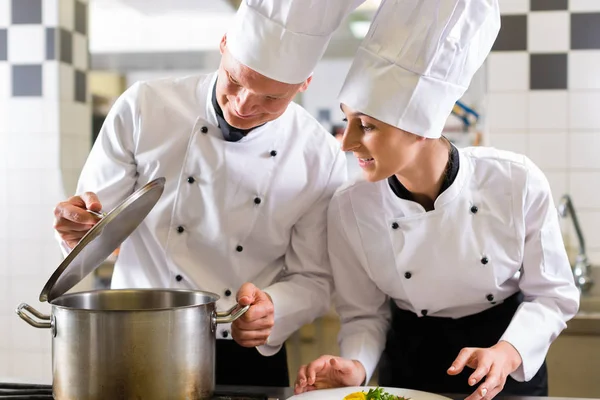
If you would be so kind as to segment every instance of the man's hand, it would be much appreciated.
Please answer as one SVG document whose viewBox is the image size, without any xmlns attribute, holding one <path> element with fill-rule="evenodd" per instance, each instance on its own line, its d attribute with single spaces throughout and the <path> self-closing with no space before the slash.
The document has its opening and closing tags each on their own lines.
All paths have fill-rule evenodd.
<svg viewBox="0 0 600 400">
<path fill-rule="evenodd" d="M 298 372 L 294 390 L 295 394 L 299 394 L 308 391 L 320 389 L 349 386 L 358 386 L 362 385 L 366 378 L 366 372 L 363 365 L 358 361 L 329 355 L 325 355 L 318 358 L 307 365 L 301 366 Z"/>
<path fill-rule="evenodd" d="M 467 366 L 475 370 L 469 378 L 468 383 L 471 387 L 479 382 L 485 377 L 485 382 L 480 385 L 475 392 L 465 399 L 468 400 L 489 400 L 496 396 L 504 387 L 508 375 L 515 371 L 522 363 L 521 357 L 517 350 L 509 343 L 501 340 L 499 343 L 489 348 L 463 348 L 451 366 L 448 370 L 448 374 L 453 375 L 457 375 Z"/>
<path fill-rule="evenodd" d="M 237 300 L 239 304 L 243 306 L 250 305 L 248 311 L 232 323 L 232 336 L 235 341 L 242 346 L 247 347 L 255 347 L 265 344 L 269 336 L 274 325 L 274 305 L 269 295 L 261 290 L 251 283 L 245 283 L 239 290 L 237 294 Z"/>
<path fill-rule="evenodd" d="M 85 210 L 89 210 L 99 212 L 103 208 L 95 193 L 87 192 L 80 196 L 74 196 L 65 201 L 58 204 L 54 211 L 55 219 L 54 228 L 71 249 L 80 241 L 80 240 L 100 219 Z"/>
</svg>

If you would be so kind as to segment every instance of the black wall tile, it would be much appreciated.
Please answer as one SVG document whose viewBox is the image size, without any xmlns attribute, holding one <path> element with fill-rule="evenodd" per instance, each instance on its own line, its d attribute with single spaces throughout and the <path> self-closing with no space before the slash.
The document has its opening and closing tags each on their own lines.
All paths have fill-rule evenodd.
<svg viewBox="0 0 600 400">
<path fill-rule="evenodd" d="M 13 91 L 12 95 L 15 97 L 24 96 L 42 96 L 42 88 L 43 84 L 42 79 L 42 65 L 12 65 L 12 85 Z"/>
<path fill-rule="evenodd" d="M 11 6 L 12 12 L 12 18 L 11 20 L 12 24 L 42 24 L 42 0 L 12 0 Z"/>
<path fill-rule="evenodd" d="M 600 13 L 571 13 L 571 49 L 600 49 Z"/>
<path fill-rule="evenodd" d="M 530 54 L 530 89 L 534 90 L 555 89 L 567 89 L 567 81 L 568 77 L 567 70 L 567 54 Z"/>
<path fill-rule="evenodd" d="M 494 51 L 512 51 L 527 50 L 527 15 L 506 15 L 501 17 L 501 29 L 495 42 L 492 49 Z"/>
<path fill-rule="evenodd" d="M 568 10 L 568 0 L 531 0 L 530 5 L 530 10 L 533 11 L 560 10 Z M 520 0 L 525 1 L 527 0 Z"/>
<path fill-rule="evenodd" d="M 75 101 L 85 103 L 87 99 L 87 77 L 86 73 L 76 70 L 75 73 Z"/>
</svg>

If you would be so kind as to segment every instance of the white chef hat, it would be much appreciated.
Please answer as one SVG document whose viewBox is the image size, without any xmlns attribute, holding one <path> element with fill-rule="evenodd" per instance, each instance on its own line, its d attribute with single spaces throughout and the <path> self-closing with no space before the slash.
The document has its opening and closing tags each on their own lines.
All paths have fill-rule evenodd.
<svg viewBox="0 0 600 400">
<path fill-rule="evenodd" d="M 243 64 L 263 75 L 281 82 L 295 84 L 305 81 L 312 73 L 317 63 L 323 55 L 334 32 L 348 14 L 362 2 L 361 0 L 242 0 L 231 27 L 227 34 L 227 47 L 234 58 Z"/>
<path fill-rule="evenodd" d="M 500 16 L 497 0 L 383 0 L 367 34 L 356 54 L 339 96 L 340 101 L 353 109 L 406 131 L 428 138 L 439 138 L 445 123 L 456 101 L 460 99 L 468 87 L 475 72 L 479 69 L 492 47 L 500 28 Z"/>
</svg>

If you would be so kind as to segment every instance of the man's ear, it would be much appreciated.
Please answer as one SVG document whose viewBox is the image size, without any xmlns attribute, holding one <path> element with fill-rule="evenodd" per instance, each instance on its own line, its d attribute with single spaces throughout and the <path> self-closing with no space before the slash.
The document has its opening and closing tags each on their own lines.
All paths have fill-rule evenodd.
<svg viewBox="0 0 600 400">
<path fill-rule="evenodd" d="M 227 38 L 226 34 L 224 34 L 220 42 L 219 48 L 220 50 L 220 54 L 222 55 L 224 54 L 227 42 Z"/>
<path fill-rule="evenodd" d="M 311 75 L 303 82 L 299 90 L 299 92 L 303 92 L 307 90 L 308 87 L 312 80 L 312 75 Z"/>
</svg>

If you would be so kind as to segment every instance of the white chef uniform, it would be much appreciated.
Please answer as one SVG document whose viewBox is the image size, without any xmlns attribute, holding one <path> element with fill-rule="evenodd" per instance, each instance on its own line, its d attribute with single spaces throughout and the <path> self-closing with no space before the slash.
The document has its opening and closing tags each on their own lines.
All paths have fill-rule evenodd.
<svg viewBox="0 0 600 400">
<path fill-rule="evenodd" d="M 328 217 L 328 244 L 334 275 L 338 308 L 342 321 L 340 336 L 341 356 L 362 361 L 369 381 L 385 346 L 390 322 L 389 298 L 397 309 L 410 311 L 420 318 L 441 317 L 457 319 L 487 310 L 520 292 L 525 296 L 507 329 L 498 334 L 520 352 L 524 364 L 511 375 L 517 381 L 531 380 L 540 367 L 551 343 L 577 311 L 579 294 L 574 284 L 548 182 L 541 171 L 526 157 L 489 148 L 470 148 L 459 151 L 460 166 L 455 181 L 435 200 L 435 210 L 428 212 L 418 203 L 397 197 L 386 180 L 370 183 L 360 179 L 339 189 L 332 199 Z M 366 38 L 357 54 L 340 95 L 340 100 L 354 109 L 409 132 L 430 138 L 439 137 L 452 107 L 469 85 L 472 76 L 484 60 L 494 41 L 499 28 L 498 1 L 438 0 L 383 1 Z"/>
<path fill-rule="evenodd" d="M 224 142 L 211 101 L 211 95 L 217 75 L 182 78 L 136 83 L 120 97 L 110 112 L 81 175 L 76 193 L 96 192 L 106 212 L 132 192 L 154 178 L 166 176 L 166 187 L 161 199 L 142 224 L 122 245 L 112 280 L 112 288 L 168 287 L 201 289 L 215 292 L 223 297 L 216 303 L 219 310 L 227 310 L 236 303 L 235 293 L 244 282 L 252 282 L 271 296 L 275 307 L 275 324 L 267 344 L 258 348 L 265 355 L 276 353 L 291 333 L 328 310 L 330 302 L 331 275 L 326 248 L 326 209 L 333 192 L 346 178 L 345 156 L 334 139 L 301 107 L 292 103 L 281 117 L 256 129 L 238 142 Z M 299 83 L 308 78 L 343 18 L 361 2 L 343 0 L 243 0 L 227 35 L 227 48 L 236 60 L 269 78 L 288 83 Z M 217 338 L 229 338 L 230 325 L 218 325 Z"/>
</svg>

